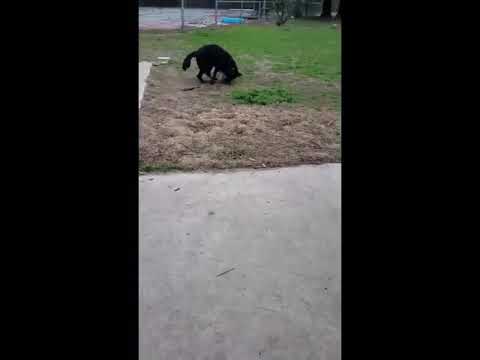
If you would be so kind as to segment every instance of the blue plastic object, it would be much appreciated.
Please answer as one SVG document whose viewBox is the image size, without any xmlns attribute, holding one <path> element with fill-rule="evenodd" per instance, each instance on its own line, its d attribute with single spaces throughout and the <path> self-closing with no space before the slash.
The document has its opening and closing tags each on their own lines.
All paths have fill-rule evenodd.
<svg viewBox="0 0 480 360">
<path fill-rule="evenodd" d="M 223 17 L 222 20 L 223 23 L 227 23 L 238 24 L 244 23 L 245 20 L 242 18 L 241 18 Z"/>
</svg>

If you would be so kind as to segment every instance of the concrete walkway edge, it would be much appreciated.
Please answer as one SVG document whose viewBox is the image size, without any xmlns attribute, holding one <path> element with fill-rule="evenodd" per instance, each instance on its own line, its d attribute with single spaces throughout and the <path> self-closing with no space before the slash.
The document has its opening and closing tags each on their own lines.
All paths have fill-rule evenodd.
<svg viewBox="0 0 480 360">
<path fill-rule="evenodd" d="M 152 63 L 143 61 L 139 63 L 139 109 L 140 109 L 146 85 L 146 81 L 149 75 Z"/>
</svg>

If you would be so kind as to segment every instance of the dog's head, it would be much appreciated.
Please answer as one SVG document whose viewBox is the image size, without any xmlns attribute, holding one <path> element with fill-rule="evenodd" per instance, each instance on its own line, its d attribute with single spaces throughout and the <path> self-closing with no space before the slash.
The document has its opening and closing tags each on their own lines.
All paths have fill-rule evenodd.
<svg viewBox="0 0 480 360">
<path fill-rule="evenodd" d="M 232 63 L 229 67 L 228 65 L 225 75 L 225 81 L 226 83 L 230 83 L 233 80 L 243 75 L 238 71 L 237 65 L 233 62 Z"/>
</svg>

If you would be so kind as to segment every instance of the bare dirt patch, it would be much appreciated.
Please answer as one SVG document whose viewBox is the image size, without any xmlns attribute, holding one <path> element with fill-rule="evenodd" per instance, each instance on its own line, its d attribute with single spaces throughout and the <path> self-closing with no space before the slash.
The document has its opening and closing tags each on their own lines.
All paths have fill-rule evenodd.
<svg viewBox="0 0 480 360">
<path fill-rule="evenodd" d="M 272 167 L 303 164 L 307 163 L 314 164 L 340 161 L 339 113 L 326 107 L 317 109 L 301 105 L 256 106 L 232 104 L 229 95 L 235 85 L 229 86 L 219 83 L 212 85 L 207 83 L 200 85 L 195 77 L 195 66 L 186 73 L 179 72 L 174 65 L 153 67 L 148 81 L 140 113 L 140 161 L 143 166 L 176 168 L 185 170 L 208 169 L 220 169 L 246 167 Z M 188 92 L 182 89 L 196 87 Z"/>
</svg>

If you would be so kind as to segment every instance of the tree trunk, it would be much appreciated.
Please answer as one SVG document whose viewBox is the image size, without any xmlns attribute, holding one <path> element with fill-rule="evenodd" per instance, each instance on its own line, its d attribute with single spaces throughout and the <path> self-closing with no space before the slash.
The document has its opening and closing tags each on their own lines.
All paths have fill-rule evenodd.
<svg viewBox="0 0 480 360">
<path fill-rule="evenodd" d="M 323 3 L 322 15 L 320 16 L 323 18 L 331 18 L 332 4 L 332 0 L 324 0 Z"/>
<path fill-rule="evenodd" d="M 285 24 L 288 20 L 289 11 L 288 0 L 277 0 L 275 1 L 274 2 L 274 9 L 277 16 L 277 18 L 276 25 L 279 26 Z"/>
<path fill-rule="evenodd" d="M 302 11 L 302 4 L 301 0 L 295 0 L 294 6 L 293 13 L 296 18 L 299 18 L 303 16 Z"/>
</svg>

